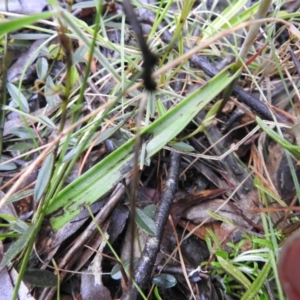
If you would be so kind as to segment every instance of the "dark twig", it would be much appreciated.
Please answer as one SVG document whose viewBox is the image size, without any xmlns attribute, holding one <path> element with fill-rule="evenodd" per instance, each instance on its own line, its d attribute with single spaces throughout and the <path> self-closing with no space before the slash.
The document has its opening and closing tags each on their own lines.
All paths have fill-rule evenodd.
<svg viewBox="0 0 300 300">
<path fill-rule="evenodd" d="M 237 84 L 233 90 L 233 93 L 237 96 L 240 101 L 248 106 L 253 110 L 259 115 L 269 120 L 273 120 L 274 117 L 270 111 L 270 109 L 266 104 L 252 96 L 248 93 L 242 88 L 239 86 Z M 202 55 L 195 54 L 191 56 L 190 60 L 197 68 L 201 68 L 209 77 L 214 77 L 220 72 L 206 57 Z M 172 36 L 168 30 L 161 30 L 163 26 L 159 26 L 159 28 L 162 32 L 161 39 L 167 44 L 172 41 Z M 150 24 L 154 22 L 155 16 L 148 12 L 147 19 L 140 20 Z M 279 116 L 281 121 L 289 121 L 283 114 L 277 113 L 278 118 Z M 185 47 L 184 50 L 186 52 L 190 50 L 189 48 Z M 176 42 L 173 47 L 178 50 Z"/>
<path fill-rule="evenodd" d="M 164 192 L 160 203 L 154 218 L 155 224 L 156 224 L 157 232 L 155 236 L 149 236 L 142 254 L 135 271 L 134 280 L 141 290 L 145 289 L 149 283 L 150 278 L 154 265 L 157 253 L 158 253 L 165 226 L 167 222 L 177 187 L 178 180 L 180 167 L 180 163 L 181 155 L 172 151 L 171 155 L 169 172 L 168 177 L 166 183 L 166 187 Z M 123 300 L 129 300 L 131 295 L 132 299 L 138 299 L 138 292 L 135 286 L 132 286 L 131 291 L 127 291 L 121 298 Z"/>
<path fill-rule="evenodd" d="M 157 58 L 150 50 L 144 38 L 142 28 L 134 12 L 134 10 L 130 0 L 123 0 L 123 8 L 129 22 L 136 36 L 141 50 L 143 55 L 143 61 L 144 59 L 143 66 L 144 69 L 143 74 L 144 84 L 147 90 L 151 91 L 155 90 L 156 86 L 155 82 L 152 78 L 152 72 L 154 67 L 157 62 Z"/>
<path fill-rule="evenodd" d="M 248 106 L 255 111 L 260 115 L 265 118 L 269 120 L 273 120 L 272 114 L 271 114 L 270 110 L 267 105 L 249 94 L 249 93 L 245 92 L 244 89 L 237 85 L 233 88 L 233 93 L 237 95 L 237 96 L 240 101 Z M 212 64 L 211 64 L 207 58 L 199 55 L 193 55 L 191 58 L 191 62 L 197 67 L 201 68 L 208 76 L 212 77 L 218 74 L 219 70 Z"/>
</svg>

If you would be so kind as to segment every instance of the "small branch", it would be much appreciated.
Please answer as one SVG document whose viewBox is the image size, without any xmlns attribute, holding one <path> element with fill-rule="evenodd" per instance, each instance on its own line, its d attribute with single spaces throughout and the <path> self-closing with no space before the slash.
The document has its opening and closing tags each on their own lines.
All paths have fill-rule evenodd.
<svg viewBox="0 0 300 300">
<path fill-rule="evenodd" d="M 144 85 L 148 91 L 154 91 L 156 88 L 156 84 L 152 77 L 152 72 L 154 67 L 158 60 L 156 56 L 152 53 L 147 44 L 144 38 L 142 27 L 137 18 L 130 0 L 123 0 L 123 8 L 129 22 L 132 28 L 135 33 L 137 39 L 142 53 L 144 62 L 143 61 L 143 66 L 144 70 L 143 73 Z"/>
<path fill-rule="evenodd" d="M 142 254 L 135 271 L 134 279 L 137 285 L 141 290 L 145 290 L 145 289 L 149 283 L 151 274 L 155 263 L 157 253 L 158 253 L 164 230 L 170 212 L 174 197 L 174 195 L 177 189 L 179 175 L 181 156 L 180 154 L 171 151 L 171 156 L 169 172 L 166 184 L 165 190 L 154 218 L 157 230 L 156 236 L 149 236 Z M 138 299 L 138 292 L 135 286 L 133 285 L 130 292 L 129 290 L 122 296 L 121 300 Z"/>
</svg>

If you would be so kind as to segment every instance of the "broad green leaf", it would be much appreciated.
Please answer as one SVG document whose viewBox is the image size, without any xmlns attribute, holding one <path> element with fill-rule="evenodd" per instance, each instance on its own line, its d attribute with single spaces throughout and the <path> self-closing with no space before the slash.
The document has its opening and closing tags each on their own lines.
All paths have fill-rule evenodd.
<svg viewBox="0 0 300 300">
<path fill-rule="evenodd" d="M 236 263 L 244 262 L 248 262 L 252 261 L 257 262 L 266 262 L 266 261 L 269 256 L 269 254 L 266 254 L 264 259 L 263 255 L 241 255 L 233 259 L 232 261 Z"/>
<path fill-rule="evenodd" d="M 120 265 L 118 264 L 116 264 L 113 268 L 111 272 L 111 275 L 112 279 L 116 280 L 120 280 L 122 277 L 122 273 L 120 269 Z M 122 263 L 123 268 L 124 268 L 128 271 L 129 271 L 130 261 L 130 259 L 126 260 Z M 139 258 L 134 258 L 133 262 L 136 267 L 137 262 L 138 264 Z"/>
<path fill-rule="evenodd" d="M 156 226 L 153 220 L 146 215 L 143 211 L 138 208 L 136 208 L 136 214 L 135 219 L 137 226 L 147 233 L 151 234 L 152 235 L 156 235 Z"/>
<path fill-rule="evenodd" d="M 5 163 L 5 161 L 9 158 L 7 158 L 2 155 L 0 158 L 0 163 L 1 163 L 0 167 L 0 171 L 9 171 L 14 170 L 18 167 L 14 164 L 16 163 L 11 162 Z"/>
<path fill-rule="evenodd" d="M 36 202 L 40 200 L 46 189 L 51 179 L 52 172 L 53 168 L 54 158 L 54 154 L 50 153 L 46 158 L 38 174 L 34 190 L 34 201 Z"/>
<path fill-rule="evenodd" d="M 228 252 L 221 250 L 216 250 L 215 253 L 215 255 L 221 257 L 226 260 L 230 259 L 229 258 L 229 256 Z"/>
<path fill-rule="evenodd" d="M 51 76 L 47 76 L 45 88 L 45 98 L 50 107 L 50 108 L 54 108 L 58 103 L 61 103 L 61 98 L 60 100 L 59 94 L 57 90 L 60 87 L 56 87 Z"/>
<path fill-rule="evenodd" d="M 16 257 L 18 253 L 22 251 L 27 244 L 29 240 L 34 229 L 34 226 L 36 225 L 33 225 L 29 226 L 27 231 L 24 233 L 12 244 L 4 255 L 2 261 L 0 265 L 0 269 L 1 269 L 5 266 L 7 266 L 9 262 L 10 262 Z"/>
<path fill-rule="evenodd" d="M 186 143 L 182 142 L 178 142 L 176 143 L 169 143 L 170 146 L 172 146 L 172 148 L 182 151 L 187 152 L 191 152 L 195 151 L 195 148 L 192 146 Z"/>
<path fill-rule="evenodd" d="M 18 89 L 15 85 L 9 82 L 7 82 L 6 85 L 8 91 L 13 100 L 17 105 L 21 107 L 23 111 L 28 113 L 29 111 L 29 106 L 27 100 L 23 94 Z"/>
<path fill-rule="evenodd" d="M 78 85 L 80 81 L 79 80 L 79 75 L 77 69 L 75 65 L 74 64 L 71 68 L 71 83 L 73 87 L 77 86 Z"/>
<path fill-rule="evenodd" d="M 0 35 L 14 31 L 24 27 L 25 26 L 39 21 L 45 19 L 47 19 L 57 14 L 57 11 L 50 11 L 52 12 L 47 12 L 24 17 L 19 17 L 16 19 L 1 21 L 0 31 Z"/>
<path fill-rule="evenodd" d="M 45 79 L 48 71 L 48 61 L 43 57 L 39 57 L 36 64 L 36 71 L 39 79 Z"/>
<path fill-rule="evenodd" d="M 36 136 L 36 132 L 34 132 L 32 128 L 26 127 L 13 127 L 15 128 L 11 129 L 10 133 L 14 135 L 19 137 L 21 139 L 30 139 Z"/>
<path fill-rule="evenodd" d="M 47 270 L 35 269 L 29 269 L 25 271 L 23 278 L 24 281 L 34 286 L 41 287 L 47 287 L 56 286 L 58 282 L 57 276 L 54 273 Z"/>
<path fill-rule="evenodd" d="M 269 260 L 268 262 L 266 262 L 263 268 L 257 277 L 251 285 L 246 291 L 244 294 L 241 299 L 244 300 L 251 299 L 255 299 L 255 297 L 259 299 L 261 299 L 257 296 L 256 296 L 264 284 L 265 280 L 266 281 L 271 268 L 271 264 Z"/>
<path fill-rule="evenodd" d="M 170 288 L 175 286 L 177 282 L 176 277 L 170 274 L 168 274 L 163 273 L 158 275 L 154 277 L 153 276 L 152 282 L 156 285 L 163 288 Z"/>
<path fill-rule="evenodd" d="M 153 219 L 154 216 L 157 208 L 156 206 L 157 205 L 151 204 L 147 206 L 143 209 L 143 211 L 146 215 L 152 219 Z"/>
<path fill-rule="evenodd" d="M 59 209 L 62 209 L 62 214 L 52 217 L 51 222 L 52 227 L 56 231 L 73 218 L 81 211 L 83 205 L 90 205 L 111 190 L 115 185 L 132 172 L 134 153 L 135 138 L 132 138 L 85 173 L 59 192 L 55 199 L 51 199 L 47 212 L 49 214 Z M 228 71 L 223 70 L 205 85 L 194 92 L 165 114 L 147 127 L 141 131 L 142 138 L 151 134 L 152 138 L 146 142 L 146 159 L 150 158 L 164 147 L 168 142 L 176 137 L 198 113 L 224 89 L 239 73 L 231 75 Z"/>
</svg>

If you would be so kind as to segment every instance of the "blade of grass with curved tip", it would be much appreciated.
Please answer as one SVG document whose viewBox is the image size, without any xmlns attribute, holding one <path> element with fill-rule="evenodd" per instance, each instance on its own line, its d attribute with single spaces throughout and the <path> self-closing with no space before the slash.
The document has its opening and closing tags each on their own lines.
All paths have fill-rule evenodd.
<svg viewBox="0 0 300 300">
<path fill-rule="evenodd" d="M 256 121 L 263 131 L 265 131 L 267 135 L 271 138 L 277 143 L 292 154 L 298 159 L 300 159 L 300 148 L 298 145 L 296 146 L 292 144 L 282 137 L 268 126 L 268 125 L 263 122 L 263 120 L 258 117 L 256 117 Z"/>
<path fill-rule="evenodd" d="M 120 181 L 132 172 L 134 153 L 135 137 L 127 142 L 96 165 L 59 192 L 56 198 L 51 199 L 47 211 L 47 215 L 56 211 L 61 210 L 57 215 L 51 218 L 51 224 L 54 230 L 57 230 L 77 215 L 86 205 L 90 205 L 109 191 Z M 142 143 L 146 146 L 146 160 L 159 151 L 171 140 L 179 134 L 196 115 L 200 111 L 234 79 L 236 75 L 223 70 L 205 85 L 191 94 L 174 108 L 145 128 L 141 132 Z M 147 136 L 151 136 L 151 139 L 144 141 Z"/>
</svg>

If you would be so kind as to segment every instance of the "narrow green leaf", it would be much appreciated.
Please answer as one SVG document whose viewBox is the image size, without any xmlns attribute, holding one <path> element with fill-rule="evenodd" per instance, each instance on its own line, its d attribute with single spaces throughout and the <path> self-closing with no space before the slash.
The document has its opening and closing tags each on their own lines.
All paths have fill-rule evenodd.
<svg viewBox="0 0 300 300">
<path fill-rule="evenodd" d="M 80 81 L 79 74 L 75 65 L 74 64 L 71 68 L 70 73 L 71 71 L 71 83 L 73 87 L 77 86 L 78 85 Z"/>
<path fill-rule="evenodd" d="M 156 103 L 156 107 L 159 117 L 160 117 L 166 114 L 167 112 L 166 108 L 165 107 L 161 101 L 159 100 L 157 100 Z"/>
<path fill-rule="evenodd" d="M 260 245 L 265 246 L 270 249 L 273 250 L 274 250 L 274 246 L 273 246 L 272 242 L 266 239 L 258 238 L 253 238 L 252 241 L 252 243 L 258 243 Z"/>
<path fill-rule="evenodd" d="M 258 2 L 253 4 L 252 6 L 245 10 L 241 12 L 235 16 L 230 20 L 222 25 L 222 28 L 223 30 L 231 27 L 237 26 L 237 25 L 250 19 L 257 13 L 259 6 L 260 2 L 258 0 Z M 293 18 L 292 17 L 289 13 L 289 18 Z"/>
<path fill-rule="evenodd" d="M 207 214 L 213 218 L 218 221 L 221 221 L 235 226 L 236 225 L 231 219 L 227 218 L 226 217 L 221 215 L 218 213 L 208 210 L 207 209 Z"/>
<path fill-rule="evenodd" d="M 22 139 L 31 139 L 31 138 L 36 136 L 36 134 L 33 130 L 32 128 L 26 127 L 16 127 L 12 129 L 11 129 L 10 133 L 16 136 L 17 136 Z"/>
<path fill-rule="evenodd" d="M 298 159 L 300 159 L 300 147 L 292 144 L 282 137 L 277 133 L 273 130 L 267 125 L 258 117 L 256 117 L 256 121 L 263 131 L 265 131 L 267 135 L 271 138 L 277 143 L 287 150 L 292 154 Z"/>
<path fill-rule="evenodd" d="M 118 130 L 122 127 L 125 122 L 125 120 L 121 122 L 117 125 L 118 126 L 108 128 L 99 136 L 95 144 L 96 145 L 100 144 L 102 142 L 110 137 Z M 79 145 L 76 146 L 71 150 L 67 153 L 63 159 L 63 163 L 67 162 L 68 161 L 78 152 L 81 147 L 80 143 Z M 82 149 L 84 150 L 88 148 L 90 144 L 89 142 L 86 142 L 86 144 L 84 148 Z M 91 141 L 93 139 L 92 137 Z"/>
<path fill-rule="evenodd" d="M 120 181 L 128 175 L 132 170 L 134 156 L 133 151 L 135 143 L 135 138 L 132 138 L 89 170 L 58 193 L 55 199 L 51 199 L 47 212 L 48 215 L 59 209 L 63 210 L 62 214 L 52 217 L 51 222 L 52 227 L 56 231 L 78 214 L 81 210 L 82 205 L 90 205 L 109 191 Z M 152 138 L 147 141 L 146 148 L 146 159 L 150 158 L 159 151 L 171 140 L 178 135 L 197 114 L 200 111 L 233 80 L 238 74 L 230 74 L 227 70 L 223 70 L 205 85 L 191 94 L 168 112 L 140 132 L 142 136 L 151 134 Z"/>
<path fill-rule="evenodd" d="M 229 256 L 228 252 L 227 252 L 223 250 L 215 250 L 215 255 L 221 257 L 226 260 L 229 260 Z"/>
<path fill-rule="evenodd" d="M 25 97 L 18 89 L 15 85 L 9 82 L 7 82 L 6 85 L 8 91 L 13 100 L 17 105 L 21 107 L 23 111 L 29 113 L 29 106 L 26 98 Z"/>
<path fill-rule="evenodd" d="M 192 146 L 186 143 L 182 142 L 179 142 L 175 143 L 169 143 L 169 145 L 173 147 L 175 149 L 186 152 L 191 152 L 195 151 L 195 148 Z"/>
<path fill-rule="evenodd" d="M 122 277 L 122 275 L 119 264 L 116 264 L 111 271 L 111 278 L 115 280 L 120 280 Z"/>
<path fill-rule="evenodd" d="M 24 27 L 25 26 L 39 21 L 45 19 L 47 19 L 57 14 L 57 11 L 52 11 L 50 12 L 46 12 L 29 16 L 23 17 L 18 17 L 20 18 L 5 21 L 1 21 L 0 31 L 0 35 L 11 32 Z"/>
<path fill-rule="evenodd" d="M 160 296 L 159 294 L 158 287 L 159 286 L 155 285 L 154 290 L 154 294 L 156 298 L 156 300 L 163 300 Z"/>
<path fill-rule="evenodd" d="M 136 213 L 135 220 L 138 226 L 144 231 L 150 234 L 155 235 L 156 235 L 156 226 L 153 220 L 146 215 L 141 209 L 137 208 L 136 209 Z"/>
<path fill-rule="evenodd" d="M 228 25 L 230 22 L 231 18 L 236 17 L 241 9 L 243 8 L 247 1 L 248 0 L 238 0 L 234 1 L 231 1 L 231 4 L 226 7 L 222 12 L 214 21 L 209 23 L 205 29 L 204 27 L 204 32 L 203 39 L 207 39 L 207 38 L 212 36 L 218 32 L 224 25 Z"/>
<path fill-rule="evenodd" d="M 0 213 L 0 218 L 10 222 L 11 221 L 16 221 L 17 219 L 17 218 L 10 215 L 8 215 Z"/>
<path fill-rule="evenodd" d="M 268 262 L 266 262 L 263 268 L 257 277 L 251 285 L 246 291 L 242 297 L 241 300 L 243 300 L 254 299 L 266 280 L 271 268 L 271 264 L 269 260 Z"/>
<path fill-rule="evenodd" d="M 27 231 L 14 242 L 9 248 L 5 254 L 4 253 L 3 259 L 0 265 L 0 269 L 8 265 L 8 263 L 12 261 L 17 255 L 18 253 L 22 251 L 27 244 L 32 233 L 34 229 L 34 225 L 30 225 L 32 226 L 29 226 Z"/>
<path fill-rule="evenodd" d="M 40 200 L 51 178 L 54 160 L 54 156 L 51 152 L 46 158 L 39 172 L 34 190 L 34 201 L 36 202 Z"/>
<path fill-rule="evenodd" d="M 50 107 L 50 108 L 54 108 L 58 103 L 61 103 L 61 100 L 58 94 L 57 88 L 55 85 L 51 76 L 47 76 L 45 88 L 45 96 L 46 100 Z"/>
<path fill-rule="evenodd" d="M 19 142 L 21 143 L 15 143 L 15 144 L 10 146 L 6 148 L 6 151 L 22 151 L 31 149 L 35 146 L 34 145 L 33 143 Z"/>
<path fill-rule="evenodd" d="M 220 264 L 226 273 L 242 284 L 245 288 L 246 289 L 248 289 L 250 287 L 251 283 L 245 276 L 242 272 L 227 260 L 226 260 L 220 256 L 217 256 L 217 259 Z"/>
<path fill-rule="evenodd" d="M 15 40 L 35 40 L 33 41 L 40 39 L 47 39 L 51 37 L 52 37 L 52 35 L 44 33 L 19 33 L 15 34 L 11 34 L 10 37 Z"/>
<path fill-rule="evenodd" d="M 57 130 L 57 126 L 54 124 L 52 120 L 47 117 L 48 116 L 42 115 L 44 116 L 40 116 L 40 118 L 44 124 L 45 124 L 51 128 L 52 129 Z"/>
</svg>

